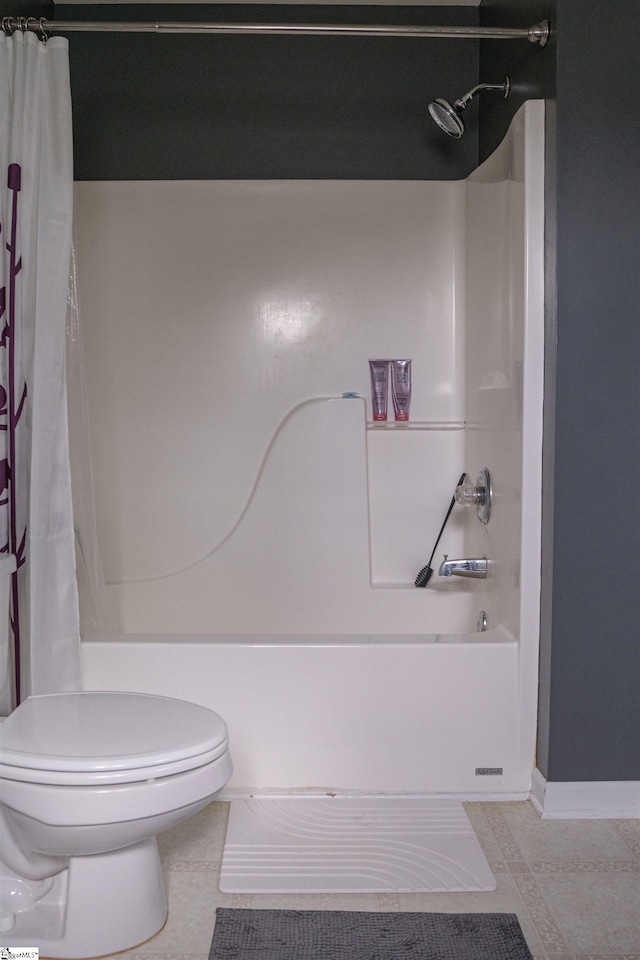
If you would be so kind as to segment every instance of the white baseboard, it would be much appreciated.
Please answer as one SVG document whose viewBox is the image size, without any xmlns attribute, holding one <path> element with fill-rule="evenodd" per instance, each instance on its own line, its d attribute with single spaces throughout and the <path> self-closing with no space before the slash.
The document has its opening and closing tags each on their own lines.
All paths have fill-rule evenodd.
<svg viewBox="0 0 640 960">
<path fill-rule="evenodd" d="M 534 768 L 532 778 L 531 802 L 543 819 L 640 819 L 640 781 L 548 782 L 536 767 Z"/>
</svg>

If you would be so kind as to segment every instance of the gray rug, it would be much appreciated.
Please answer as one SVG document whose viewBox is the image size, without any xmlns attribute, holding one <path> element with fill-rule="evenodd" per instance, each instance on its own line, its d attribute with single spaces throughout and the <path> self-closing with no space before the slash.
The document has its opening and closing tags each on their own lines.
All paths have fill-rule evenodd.
<svg viewBox="0 0 640 960">
<path fill-rule="evenodd" d="M 404 960 L 533 960 L 515 914 L 499 913 L 444 914 L 407 912 L 387 913 L 338 911 L 258 910 L 217 908 L 216 922 L 209 960 Z"/>
</svg>

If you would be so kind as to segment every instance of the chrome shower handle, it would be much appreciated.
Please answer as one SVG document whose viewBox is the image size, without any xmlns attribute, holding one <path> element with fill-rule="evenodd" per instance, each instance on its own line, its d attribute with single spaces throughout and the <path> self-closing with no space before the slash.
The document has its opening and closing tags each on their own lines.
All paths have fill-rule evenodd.
<svg viewBox="0 0 640 960">
<path fill-rule="evenodd" d="M 464 482 L 458 485 L 455 492 L 455 499 L 458 504 L 467 505 L 476 505 L 478 518 L 484 525 L 489 522 L 491 510 L 492 494 L 491 480 L 488 468 L 484 467 L 477 476 L 475 487 L 467 476 Z"/>
</svg>

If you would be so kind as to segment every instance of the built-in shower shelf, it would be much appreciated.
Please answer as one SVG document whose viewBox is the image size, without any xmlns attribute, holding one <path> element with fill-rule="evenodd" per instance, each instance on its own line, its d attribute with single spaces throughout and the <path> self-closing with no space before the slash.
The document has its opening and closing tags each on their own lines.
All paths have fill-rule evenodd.
<svg viewBox="0 0 640 960">
<path fill-rule="evenodd" d="M 466 433 L 464 420 L 417 420 L 402 424 L 393 421 L 372 425 L 366 432 L 366 479 L 368 494 L 368 531 L 371 587 L 379 597 L 386 593 L 390 603 L 424 605 L 425 591 L 415 589 L 415 578 L 428 556 L 459 477 L 464 468 L 465 442 Z M 452 556 L 463 555 L 463 526 L 459 523 L 450 523 L 443 541 L 443 551 Z M 407 597 L 407 593 L 416 593 L 416 598 Z"/>
<path fill-rule="evenodd" d="M 414 430 L 429 431 L 460 430 L 464 429 L 466 425 L 466 421 L 412 421 L 406 422 L 389 420 L 391 421 L 375 422 L 367 421 L 367 430 L 377 431 L 392 430 Z"/>
</svg>

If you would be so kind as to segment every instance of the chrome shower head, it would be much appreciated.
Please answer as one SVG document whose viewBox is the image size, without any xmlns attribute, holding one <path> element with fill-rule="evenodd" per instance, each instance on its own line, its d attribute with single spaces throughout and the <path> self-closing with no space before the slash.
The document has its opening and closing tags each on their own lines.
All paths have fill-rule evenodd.
<svg viewBox="0 0 640 960">
<path fill-rule="evenodd" d="M 500 84 L 479 84 L 459 99 L 455 100 L 453 104 L 441 98 L 437 98 L 429 104 L 428 109 L 431 116 L 438 126 L 449 136 L 458 139 L 462 137 L 465 127 L 461 114 L 465 110 L 467 105 L 479 91 L 487 90 L 502 91 L 505 99 L 509 96 L 510 88 L 510 79 L 506 76 L 504 82 Z"/>
<path fill-rule="evenodd" d="M 430 103 L 428 109 L 431 116 L 438 126 L 447 134 L 452 137 L 457 139 L 462 137 L 465 128 L 458 109 L 447 101 L 441 98 L 437 98 Z"/>
</svg>

